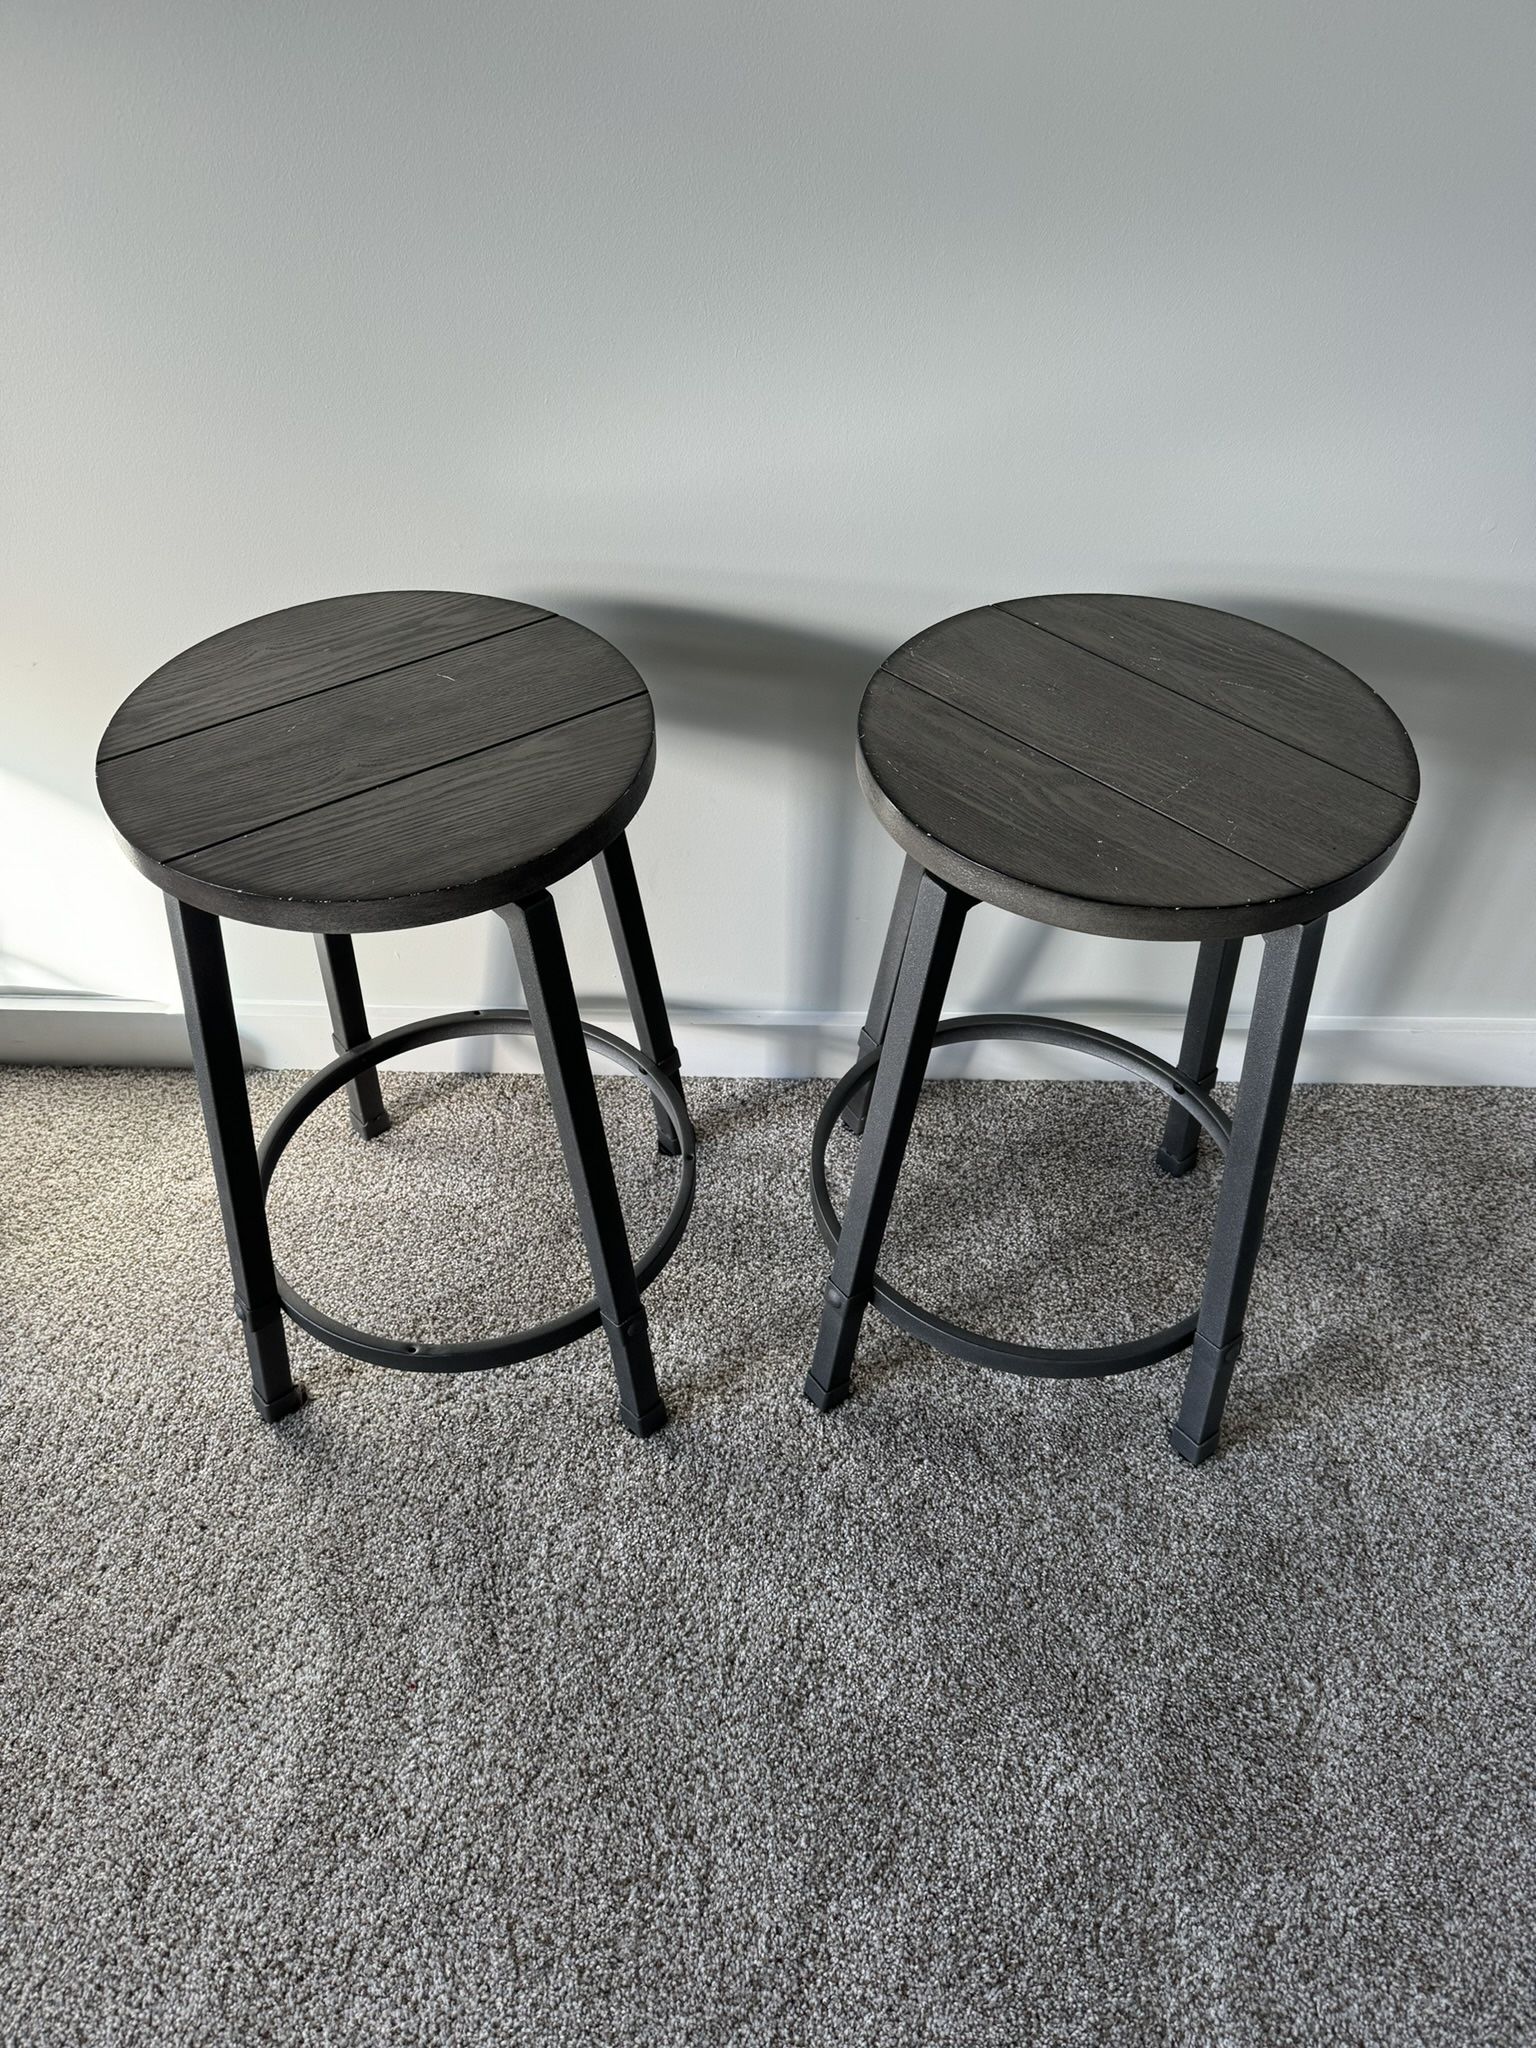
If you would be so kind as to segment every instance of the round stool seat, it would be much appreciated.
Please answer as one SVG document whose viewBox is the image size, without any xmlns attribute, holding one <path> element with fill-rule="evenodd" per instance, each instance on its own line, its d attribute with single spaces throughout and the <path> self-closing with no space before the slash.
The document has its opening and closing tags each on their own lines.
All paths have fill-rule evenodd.
<svg viewBox="0 0 1536 2048">
<path fill-rule="evenodd" d="M 349 933 L 424 925 L 500 907 L 543 889 L 610 846 L 639 809 L 655 766 L 651 699 L 635 669 L 601 637 L 553 613 L 522 603 L 454 592 L 380 592 L 330 599 L 269 614 L 217 634 L 167 663 L 126 699 L 104 734 L 97 765 L 99 796 L 130 857 L 161 889 L 205 911 L 292 930 Z"/>
<path fill-rule="evenodd" d="M 1416 756 L 1400 720 L 1357 675 L 1286 635 L 1242 618 L 1187 603 L 1119 595 L 1052 595 L 975 608 L 923 631 L 888 659 L 866 689 L 859 716 L 859 772 L 871 805 L 892 836 L 928 872 L 977 898 L 1045 923 L 1112 937 L 1171 940 L 1234 937 L 1309 923 L 1361 892 L 1393 858 L 1419 793 Z"/>
</svg>

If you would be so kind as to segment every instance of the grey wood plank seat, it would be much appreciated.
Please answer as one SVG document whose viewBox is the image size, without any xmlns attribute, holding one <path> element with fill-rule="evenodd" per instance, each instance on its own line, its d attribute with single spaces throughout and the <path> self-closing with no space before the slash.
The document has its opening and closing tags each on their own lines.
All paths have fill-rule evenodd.
<svg viewBox="0 0 1536 2048">
<path fill-rule="evenodd" d="M 276 1419 L 305 1398 L 290 1372 L 283 1312 L 329 1344 L 375 1363 L 417 1371 L 470 1371 L 540 1355 L 602 1326 L 614 1355 L 622 1421 L 643 1436 L 664 1422 L 640 1292 L 677 1247 L 694 1191 L 693 1134 L 625 831 L 644 799 L 656 759 L 652 703 L 636 670 L 601 637 L 540 607 L 468 593 L 405 591 L 328 598 L 244 622 L 174 657 L 128 697 L 109 724 L 97 755 L 98 793 L 129 857 L 165 894 L 257 1408 Z M 533 1035 L 546 1076 L 593 1276 L 594 1296 L 580 1308 L 531 1330 L 471 1344 L 412 1344 L 346 1326 L 301 1297 L 273 1267 L 264 1195 L 284 1148 L 317 1104 L 345 1087 L 357 1131 L 374 1139 L 389 1129 L 376 1070 L 380 1061 L 440 1039 L 509 1031 Z M 293 1098 L 256 1147 L 219 925 L 224 917 L 315 934 L 338 1057 Z M 509 926 L 528 1009 L 464 1012 L 370 1037 L 351 935 L 426 925 L 490 909 Z M 631 1254 L 587 1056 L 588 1044 L 647 1083 L 655 1106 L 660 1150 L 680 1160 L 672 1212 L 638 1265 Z M 593 863 L 636 1028 L 639 1049 L 580 1020 L 549 885 Z"/>
<path fill-rule="evenodd" d="M 1393 858 L 1413 813 L 1420 777 L 1411 740 L 1391 709 L 1360 678 L 1319 652 L 1258 623 L 1195 605 L 1133 595 L 1048 595 L 975 608 L 923 631 L 890 656 L 867 686 L 858 720 L 857 770 L 872 809 L 907 856 L 856 1064 L 834 1089 L 813 1140 L 813 1205 L 834 1261 L 805 1392 L 821 1408 L 846 1397 L 863 1314 L 871 1300 L 901 1327 L 968 1361 L 1037 1376 L 1095 1376 L 1134 1369 L 1194 1347 L 1172 1446 L 1194 1464 L 1217 1449 L 1327 914 L 1368 887 Z M 931 1046 L 1001 1036 L 1070 1045 L 1151 1081 L 1170 1099 L 1157 1167 L 1172 1176 L 1192 1168 L 1202 1130 L 1227 1156 L 1199 1313 L 1124 1345 L 1059 1350 L 990 1340 L 919 1307 L 881 1280 L 877 1262 Z M 1177 1067 L 1111 1034 L 1044 1017 L 992 1016 L 939 1021 L 961 927 L 977 900 L 1052 925 L 1110 937 L 1199 942 L 1193 988 Z M 1257 934 L 1265 946 L 1235 1117 L 1230 1122 L 1210 1099 L 1242 940 Z M 823 1169 L 825 1147 L 838 1117 L 863 1137 L 845 1215 L 837 1217 Z"/>
</svg>

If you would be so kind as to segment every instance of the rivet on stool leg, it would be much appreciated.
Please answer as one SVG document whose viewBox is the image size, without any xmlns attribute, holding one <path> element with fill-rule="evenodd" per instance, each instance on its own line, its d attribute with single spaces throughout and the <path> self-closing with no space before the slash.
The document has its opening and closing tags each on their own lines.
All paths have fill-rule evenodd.
<svg viewBox="0 0 1536 2048">
<path fill-rule="evenodd" d="M 1241 938 L 1203 942 L 1200 946 L 1178 1064 L 1180 1075 L 1208 1094 L 1218 1079 L 1220 1051 L 1242 947 Z M 1163 1137 L 1155 1161 L 1158 1172 L 1167 1177 L 1182 1177 L 1196 1165 L 1200 1128 L 1196 1120 L 1175 1102 L 1168 1110 Z"/>
<path fill-rule="evenodd" d="M 612 1355 L 623 1423 L 636 1436 L 650 1436 L 666 1421 L 666 1410 L 657 1386 L 646 1321 L 556 911 L 547 891 L 500 911 L 512 939 L 592 1273 L 595 1294 Z"/>
<path fill-rule="evenodd" d="M 936 1027 L 971 899 L 920 871 L 913 912 L 875 1073 L 867 1122 L 822 1311 L 815 1350 L 804 1388 L 806 1398 L 823 1410 L 837 1405 L 850 1391 L 852 1364 Z"/>
<path fill-rule="evenodd" d="M 1179 1415 L 1169 1434 L 1172 1446 L 1188 1463 L 1199 1464 L 1215 1453 L 1228 1389 L 1242 1344 L 1244 1320 L 1327 919 L 1266 934 L 1255 1008 L 1249 1031 L 1231 1143 L 1221 1188 L 1196 1335 Z"/>
<path fill-rule="evenodd" d="M 219 920 L 171 896 L 165 897 L 193 1059 L 234 1284 L 236 1315 L 242 1325 L 251 1374 L 253 1402 L 264 1420 L 276 1420 L 304 1404 L 306 1390 L 292 1379 L 239 1043 Z"/>
</svg>

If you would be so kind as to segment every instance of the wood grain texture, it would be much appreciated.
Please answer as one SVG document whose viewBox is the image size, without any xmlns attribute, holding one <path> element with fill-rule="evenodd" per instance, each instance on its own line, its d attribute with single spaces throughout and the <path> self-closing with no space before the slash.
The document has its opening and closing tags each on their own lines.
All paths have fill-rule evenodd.
<svg viewBox="0 0 1536 2048">
<path fill-rule="evenodd" d="M 1293 637 L 1239 616 L 1179 601 L 1129 596 L 1062 595 L 1008 601 L 999 608 L 1204 705 L 1244 721 L 1277 739 L 1288 741 L 1411 802 L 1418 796 L 1420 771 L 1410 738 L 1389 706 L 1352 671 Z"/>
<path fill-rule="evenodd" d="M 418 774 L 204 851 L 176 864 L 179 893 L 193 901 L 197 887 L 246 906 L 230 913 L 264 922 L 313 931 L 319 913 L 332 929 L 358 932 L 418 925 L 492 909 L 543 888 L 592 858 L 630 823 L 648 788 L 654 764 L 654 721 L 649 697 L 639 697 Z"/>
<path fill-rule="evenodd" d="M 877 675 L 866 692 L 859 721 L 862 759 L 878 787 L 921 836 L 930 856 L 944 849 L 962 851 L 976 869 L 1051 893 L 1144 907 L 1217 906 L 1228 901 L 1234 879 L 1252 900 L 1272 900 L 1291 891 L 1285 879 L 1237 856 L 1226 856 L 1214 873 L 1208 844 L 1160 813 L 1090 781 L 1070 767 L 886 675 Z M 932 872 L 943 873 L 933 859 L 918 855 Z"/>
<path fill-rule="evenodd" d="M 167 662 L 126 699 L 110 723 L 98 751 L 98 760 L 268 707 L 517 628 L 550 615 L 539 607 L 475 594 L 443 592 L 374 592 L 322 600 L 255 618 L 211 637 Z"/>
<path fill-rule="evenodd" d="M 601 637 L 555 615 L 490 599 L 431 597 L 423 617 L 416 594 L 382 593 L 306 607 L 294 633 L 258 620 L 255 646 L 281 648 L 281 676 L 263 675 L 226 634 L 198 692 L 173 662 L 136 693 L 138 725 L 114 721 L 107 739 L 131 729 L 164 733 L 129 750 L 105 748 L 97 766 L 102 801 L 136 865 L 170 893 L 215 913 L 306 931 L 392 930 L 496 907 L 542 888 L 591 858 L 629 823 L 648 786 L 655 757 L 651 700 L 633 667 Z M 408 661 L 391 657 L 510 613 L 515 624 Z M 244 709 L 230 713 L 230 677 Z M 322 635 L 313 614 L 329 613 Z"/>
<path fill-rule="evenodd" d="M 1165 644 L 1189 637 L 1182 614 L 1199 614 L 1202 696 L 1172 687 L 1065 635 L 1069 629 L 1107 645 L 1132 603 L 1143 646 L 1156 639 L 1160 600 L 1029 599 L 963 613 L 921 633 L 891 657 L 866 691 L 859 720 L 860 774 L 877 815 L 907 852 L 957 888 L 1040 920 L 1115 936 L 1214 938 L 1268 930 L 1320 916 L 1363 889 L 1389 862 L 1412 815 L 1413 798 L 1340 764 L 1342 756 L 1394 775 L 1401 789 L 1418 789 L 1411 742 L 1389 709 L 1357 677 L 1281 635 L 1233 620 L 1242 715 L 1218 703 L 1217 613 L 1174 604 Z M 1280 715 L 1263 698 L 1258 656 L 1265 637 L 1276 640 Z M 1301 721 L 1302 685 L 1312 693 L 1310 723 Z M 1050 631 L 1025 613 L 1053 619 Z"/>
<path fill-rule="evenodd" d="M 620 655 L 568 620 L 548 617 L 511 636 L 501 636 L 160 743 L 100 765 L 100 792 L 120 830 L 155 859 L 170 861 L 216 841 L 234 838 L 394 779 L 644 692 L 639 677 Z"/>
<path fill-rule="evenodd" d="M 1404 801 L 1245 723 L 1213 715 L 1205 707 L 998 610 L 987 607 L 901 649 L 888 664 L 889 671 L 1270 871 L 1300 889 L 1323 885 L 1401 831 Z"/>
</svg>

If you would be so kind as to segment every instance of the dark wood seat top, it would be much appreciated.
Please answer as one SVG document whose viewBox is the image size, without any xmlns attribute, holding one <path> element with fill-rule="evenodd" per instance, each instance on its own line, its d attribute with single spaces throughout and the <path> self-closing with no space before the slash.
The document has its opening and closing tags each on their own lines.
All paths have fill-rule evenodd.
<svg viewBox="0 0 1536 2048">
<path fill-rule="evenodd" d="M 620 833 L 642 803 L 654 766 L 654 712 L 642 679 L 618 651 L 593 632 L 533 605 L 456 592 L 382 592 L 328 599 L 257 618 L 214 636 L 168 662 L 127 698 L 108 726 L 97 757 L 98 792 L 134 863 L 163 889 L 201 908 L 256 923 L 309 931 L 387 930 L 427 924 L 498 906 L 533 893 L 588 861 Z"/>
<path fill-rule="evenodd" d="M 859 716 L 859 774 L 874 810 L 899 844 L 934 874 L 981 899 L 1045 923 L 1110 936 L 1174 940 L 1240 936 L 1313 920 L 1362 891 L 1390 862 L 1412 814 L 1420 781 L 1412 742 L 1392 710 L 1355 674 L 1285 634 L 1235 616 L 1187 603 L 1120 595 L 1053 595 L 976 608 L 927 629 L 889 657 L 866 689 Z"/>
</svg>

